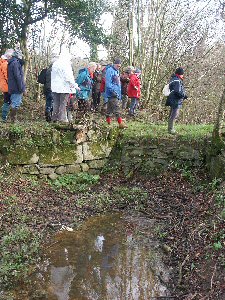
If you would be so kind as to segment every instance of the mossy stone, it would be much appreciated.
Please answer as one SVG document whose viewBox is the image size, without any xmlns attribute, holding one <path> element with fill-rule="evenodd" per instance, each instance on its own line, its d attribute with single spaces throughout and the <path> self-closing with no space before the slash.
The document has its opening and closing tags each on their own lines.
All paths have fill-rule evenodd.
<svg viewBox="0 0 225 300">
<path fill-rule="evenodd" d="M 65 145 L 49 146 L 44 148 L 40 148 L 39 153 L 40 160 L 39 161 L 40 165 L 50 165 L 55 166 L 67 164 L 81 163 L 83 161 L 82 146 L 73 144 L 74 145 Z"/>
<path fill-rule="evenodd" d="M 32 164 L 32 158 L 37 157 L 38 157 L 37 149 L 34 147 L 29 147 L 18 145 L 17 144 L 14 148 L 9 150 L 7 158 L 8 162 L 13 165 L 29 165 L 31 162 Z"/>
</svg>

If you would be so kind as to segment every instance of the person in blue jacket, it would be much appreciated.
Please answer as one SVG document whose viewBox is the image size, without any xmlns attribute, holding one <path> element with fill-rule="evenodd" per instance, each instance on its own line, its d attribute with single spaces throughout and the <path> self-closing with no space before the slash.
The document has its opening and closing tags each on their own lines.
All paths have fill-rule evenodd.
<svg viewBox="0 0 225 300">
<path fill-rule="evenodd" d="M 167 97 L 166 106 L 170 106 L 170 111 L 168 121 L 168 133 L 173 134 L 177 133 L 176 132 L 174 127 L 175 121 L 179 115 L 179 111 L 182 106 L 183 102 L 187 97 L 183 84 L 184 73 L 184 69 L 180 67 L 179 67 L 175 70 L 175 74 L 173 74 L 170 80 L 169 86 L 170 92 L 169 96 Z"/>
<path fill-rule="evenodd" d="M 87 68 L 84 68 L 80 70 L 79 71 L 76 81 L 80 89 L 77 93 L 78 104 L 79 110 L 83 111 L 84 113 L 90 110 L 90 98 L 92 89 L 93 81 L 93 75 L 97 67 L 97 64 L 94 62 L 90 62 Z"/>
<path fill-rule="evenodd" d="M 10 113 L 11 121 L 15 123 L 16 119 L 17 112 L 21 105 L 22 101 L 22 96 L 26 89 L 24 78 L 24 74 L 23 69 L 24 62 L 22 58 L 22 54 L 21 50 L 17 48 L 9 59 L 8 62 L 8 86 L 9 94 L 11 95 L 10 100 L 11 98 L 11 111 Z"/>
<path fill-rule="evenodd" d="M 120 130 L 127 127 L 123 122 L 120 111 L 120 105 L 119 101 L 121 100 L 121 88 L 120 75 L 119 70 L 121 66 L 121 60 L 117 58 L 116 60 L 115 58 L 114 64 L 109 67 L 106 69 L 105 84 L 105 96 L 108 100 L 106 118 L 107 123 L 110 124 L 111 122 L 111 116 L 114 115 L 116 116 L 119 126 Z"/>
</svg>

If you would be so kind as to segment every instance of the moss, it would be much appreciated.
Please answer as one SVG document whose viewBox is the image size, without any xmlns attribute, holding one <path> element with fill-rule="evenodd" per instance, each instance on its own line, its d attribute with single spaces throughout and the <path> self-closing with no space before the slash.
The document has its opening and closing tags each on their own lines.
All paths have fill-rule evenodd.
<svg viewBox="0 0 225 300">
<path fill-rule="evenodd" d="M 36 145 L 38 147 L 46 147 L 46 145 L 48 145 L 53 144 L 52 137 L 51 133 L 47 133 L 47 132 L 42 135 L 42 134 L 33 135 L 32 138 L 34 145 Z"/>
<path fill-rule="evenodd" d="M 0 152 L 2 155 L 6 155 L 8 154 L 8 150 L 9 150 L 11 145 L 9 140 L 1 139 L 0 142 Z"/>
<path fill-rule="evenodd" d="M 210 163 L 209 167 L 210 169 L 210 174 L 212 178 L 221 178 L 225 179 L 225 155 L 219 155 L 215 157 L 212 157 Z"/>
<path fill-rule="evenodd" d="M 69 131 L 61 133 L 61 140 L 63 144 L 67 144 L 68 143 L 72 144 L 74 140 L 75 136 L 75 132 L 73 131 Z"/>
<path fill-rule="evenodd" d="M 94 157 L 98 157 L 100 155 L 104 154 L 104 148 L 108 147 L 107 146 L 107 142 L 104 142 L 104 144 L 102 140 L 101 144 L 97 142 L 96 142 L 90 144 L 90 148 L 89 148 L 91 152 Z"/>
<path fill-rule="evenodd" d="M 39 151 L 40 161 L 39 159 L 40 164 L 47 165 L 55 165 L 72 164 L 76 162 L 79 158 L 79 154 L 77 150 L 77 146 L 75 145 L 51 146 L 52 145 L 40 148 Z"/>
<path fill-rule="evenodd" d="M 18 145 L 9 150 L 8 154 L 7 159 L 10 164 L 16 165 L 25 164 L 29 164 L 32 158 L 36 153 L 37 156 L 37 149 L 34 147 L 30 147 L 26 145 L 24 146 Z"/>
<path fill-rule="evenodd" d="M 10 126 L 9 131 L 9 136 L 10 140 L 13 139 L 18 139 L 22 138 L 25 134 L 25 131 L 23 127 L 15 124 L 14 126 L 14 124 Z"/>
</svg>

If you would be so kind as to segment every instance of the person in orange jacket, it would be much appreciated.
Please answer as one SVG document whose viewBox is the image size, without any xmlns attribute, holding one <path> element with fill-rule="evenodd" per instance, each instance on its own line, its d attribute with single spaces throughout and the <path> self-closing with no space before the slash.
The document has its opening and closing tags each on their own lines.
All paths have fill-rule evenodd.
<svg viewBox="0 0 225 300">
<path fill-rule="evenodd" d="M 7 121 L 7 117 L 10 109 L 11 100 L 10 99 L 10 95 L 8 92 L 8 59 L 14 51 L 13 49 L 9 49 L 1 56 L 0 61 L 0 90 L 3 94 L 4 98 L 4 102 L 2 108 L 2 118 L 3 122 L 6 122 Z"/>
</svg>

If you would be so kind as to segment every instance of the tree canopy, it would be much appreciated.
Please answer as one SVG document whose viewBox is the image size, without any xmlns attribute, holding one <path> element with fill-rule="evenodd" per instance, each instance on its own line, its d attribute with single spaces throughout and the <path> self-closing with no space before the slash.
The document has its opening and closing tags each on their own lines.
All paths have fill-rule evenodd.
<svg viewBox="0 0 225 300">
<path fill-rule="evenodd" d="M 73 1 L 67 0 L 21 0 L 20 3 L 15 0 L 3 0 L 0 4 L 0 19 L 1 17 L 0 26 L 1 24 L 0 35 L 1 43 L 3 48 L 10 46 L 15 40 L 22 41 L 26 39 L 28 34 L 29 26 L 42 20 L 47 17 L 52 18 L 59 16 L 62 18 L 62 22 L 67 28 L 71 34 L 80 38 L 89 43 L 99 44 L 105 42 L 105 37 L 104 30 L 99 22 L 102 14 L 107 10 L 109 6 L 105 0 L 83 0 L 85 1 L 77 0 Z"/>
</svg>

